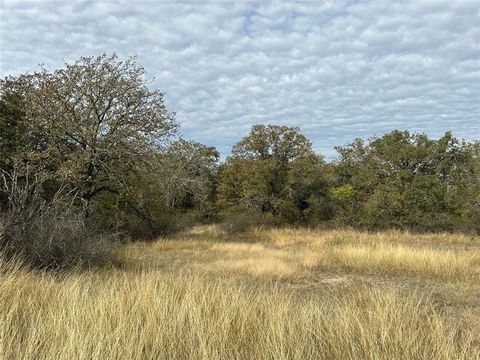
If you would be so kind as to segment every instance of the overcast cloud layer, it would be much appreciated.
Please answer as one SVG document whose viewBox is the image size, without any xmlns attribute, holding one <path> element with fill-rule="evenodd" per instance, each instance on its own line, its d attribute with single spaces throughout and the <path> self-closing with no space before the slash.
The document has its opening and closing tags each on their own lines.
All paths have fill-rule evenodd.
<svg viewBox="0 0 480 360">
<path fill-rule="evenodd" d="M 434 138 L 451 129 L 456 136 L 468 139 L 480 138 L 480 1 L 439 1 L 409 2 L 378 1 L 364 2 L 351 1 L 301 2 L 292 3 L 278 2 L 149 2 L 85 1 L 52 2 L 1 1 L 0 26 L 1 76 L 35 70 L 40 62 L 52 69 L 81 56 L 115 52 L 122 56 L 136 55 L 151 77 L 156 77 L 151 86 L 165 91 L 167 104 L 182 126 L 182 135 L 219 148 L 223 156 L 227 155 L 235 141 L 246 134 L 253 123 L 272 123 L 298 126 L 312 140 L 315 149 L 328 157 L 334 155 L 333 146 L 346 144 L 356 137 L 365 138 L 398 128 L 425 132 Z"/>
</svg>

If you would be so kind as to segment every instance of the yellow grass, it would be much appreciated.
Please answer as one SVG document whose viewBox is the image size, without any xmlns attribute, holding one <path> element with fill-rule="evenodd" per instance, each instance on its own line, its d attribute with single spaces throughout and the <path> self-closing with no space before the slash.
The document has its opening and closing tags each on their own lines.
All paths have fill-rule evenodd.
<svg viewBox="0 0 480 360">
<path fill-rule="evenodd" d="M 62 274 L 35 273 L 7 264 L 0 265 L 0 359 L 475 359 L 480 357 L 480 243 L 476 236 L 439 234 L 419 235 L 398 232 L 366 233 L 347 230 L 323 231 L 286 229 L 278 230 L 257 230 L 237 236 L 228 236 L 215 226 L 195 228 L 172 239 L 126 245 L 121 250 L 123 267 Z"/>
</svg>

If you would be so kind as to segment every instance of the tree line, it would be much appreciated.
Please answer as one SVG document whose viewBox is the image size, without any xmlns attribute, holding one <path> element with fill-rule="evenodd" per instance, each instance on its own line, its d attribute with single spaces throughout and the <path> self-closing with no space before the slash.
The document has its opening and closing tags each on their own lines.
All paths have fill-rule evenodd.
<svg viewBox="0 0 480 360">
<path fill-rule="evenodd" d="M 350 144 L 337 147 L 338 159 L 329 162 L 312 149 L 312 144 L 298 128 L 275 125 L 254 125 L 248 134 L 234 145 L 230 155 L 222 163 L 216 148 L 178 137 L 179 126 L 173 113 L 166 108 L 162 91 L 149 89 L 144 69 L 132 57 L 124 60 L 106 54 L 95 57 L 85 57 L 52 72 L 42 68 L 36 72 L 7 77 L 0 82 L 0 168 L 2 179 L 0 186 L 0 246 L 8 257 L 22 254 L 30 263 L 52 267 L 77 261 L 80 256 L 65 254 L 96 252 L 101 255 L 102 244 L 110 243 L 110 237 L 153 238 L 197 222 L 221 222 L 230 232 L 256 225 L 350 226 L 368 229 L 405 228 L 420 231 L 459 231 L 480 232 L 480 141 L 461 141 L 448 132 L 439 139 L 431 139 L 427 135 L 398 130 L 366 140 L 356 139 Z"/>
</svg>

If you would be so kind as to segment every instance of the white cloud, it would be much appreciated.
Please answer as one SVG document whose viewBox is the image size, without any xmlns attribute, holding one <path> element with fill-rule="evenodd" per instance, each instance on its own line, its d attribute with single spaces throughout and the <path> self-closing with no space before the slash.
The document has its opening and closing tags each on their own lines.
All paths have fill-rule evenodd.
<svg viewBox="0 0 480 360">
<path fill-rule="evenodd" d="M 54 68 L 82 56 L 114 51 L 123 56 L 138 54 L 139 61 L 155 79 L 152 85 L 164 91 L 169 108 L 176 112 L 185 136 L 216 146 L 226 155 L 233 143 L 246 133 L 252 124 L 263 122 L 300 126 L 321 153 L 333 155 L 332 146 L 344 144 L 356 137 L 367 137 L 397 128 L 426 132 L 435 137 L 450 129 L 459 137 L 480 138 L 480 7 L 477 1 L 353 2 L 336 1 L 287 3 L 283 2 L 187 2 L 81 1 L 73 2 L 3 1 L 1 5 L 0 26 L 1 76 L 35 70 L 38 63 Z"/>
</svg>

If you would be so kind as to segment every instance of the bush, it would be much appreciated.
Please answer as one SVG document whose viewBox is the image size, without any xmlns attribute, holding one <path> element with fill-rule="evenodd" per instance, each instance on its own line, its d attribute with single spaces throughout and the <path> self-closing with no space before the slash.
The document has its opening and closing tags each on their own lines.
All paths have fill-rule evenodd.
<svg viewBox="0 0 480 360">
<path fill-rule="evenodd" d="M 41 197 L 42 190 L 40 182 L 29 183 L 19 186 L 16 178 L 7 189 L 9 197 L 9 206 L 1 216 L 0 243 L 0 249 L 8 259 L 18 259 L 28 266 L 43 269 L 62 269 L 83 266 L 95 266 L 104 265 L 112 262 L 114 241 L 115 235 L 108 235 L 97 232 L 95 228 L 89 227 L 86 220 L 85 211 L 75 202 L 79 201 L 73 195 L 60 190 L 48 201 Z"/>
<path fill-rule="evenodd" d="M 1 242 L 3 250 L 8 258 L 17 258 L 27 265 L 35 268 L 46 269 L 61 269 L 88 266 L 100 266 L 112 262 L 113 256 L 111 239 L 103 235 L 95 235 L 92 231 L 87 231 L 83 225 L 74 219 L 57 218 L 53 217 L 49 218 L 44 217 L 40 220 L 35 220 L 24 226 L 17 223 L 12 224 L 7 221 Z"/>
<path fill-rule="evenodd" d="M 228 212 L 221 215 L 222 220 L 220 225 L 222 230 L 223 230 L 228 234 L 235 234 L 245 232 L 252 228 L 257 227 L 272 227 L 280 225 L 281 220 L 270 213 L 263 213 L 252 211 L 240 210 L 236 212 Z"/>
<path fill-rule="evenodd" d="M 179 232 L 202 222 L 202 217 L 194 211 L 176 211 L 167 208 L 163 208 L 158 211 L 152 212 L 142 212 L 140 216 L 140 211 L 134 212 L 130 209 L 121 213 L 121 223 L 120 227 L 131 239 L 149 241 L 153 240 Z"/>
</svg>

